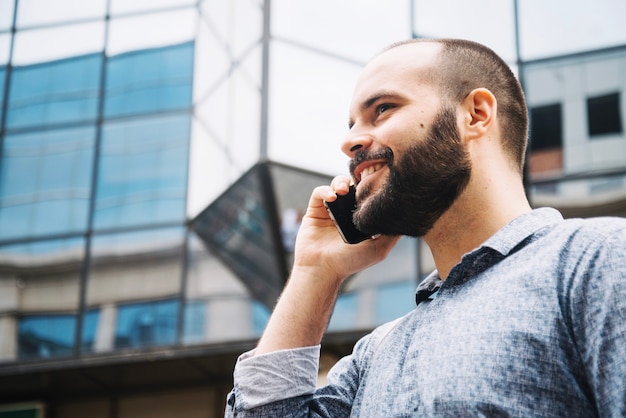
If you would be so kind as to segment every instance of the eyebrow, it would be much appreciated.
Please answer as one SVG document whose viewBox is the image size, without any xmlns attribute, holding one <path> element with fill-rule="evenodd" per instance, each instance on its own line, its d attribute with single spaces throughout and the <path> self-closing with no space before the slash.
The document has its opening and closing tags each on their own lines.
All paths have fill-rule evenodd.
<svg viewBox="0 0 626 418">
<path fill-rule="evenodd" d="M 382 99 L 389 98 L 393 98 L 397 99 L 401 96 L 397 93 L 392 91 L 383 90 L 374 93 L 361 103 L 359 107 L 359 112 L 362 113 L 366 112 L 369 109 L 377 102 Z M 350 118 L 348 124 L 349 129 L 351 129 L 355 122 L 352 118 Z"/>
</svg>

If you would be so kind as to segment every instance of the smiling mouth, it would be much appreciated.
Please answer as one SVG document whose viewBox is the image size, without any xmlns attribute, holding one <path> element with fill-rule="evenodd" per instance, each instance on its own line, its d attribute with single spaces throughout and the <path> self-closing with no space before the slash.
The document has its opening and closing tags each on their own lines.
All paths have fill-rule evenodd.
<svg viewBox="0 0 626 418">
<path fill-rule="evenodd" d="M 386 166 L 386 164 L 381 162 L 377 162 L 377 163 L 370 164 L 365 167 L 358 172 L 356 176 L 359 182 L 363 181 L 365 179 L 381 169 Z"/>
</svg>

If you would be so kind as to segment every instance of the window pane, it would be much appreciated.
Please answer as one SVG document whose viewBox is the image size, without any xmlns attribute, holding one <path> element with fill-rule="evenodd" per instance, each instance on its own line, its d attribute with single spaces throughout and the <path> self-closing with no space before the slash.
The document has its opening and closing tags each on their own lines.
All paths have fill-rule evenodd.
<svg viewBox="0 0 626 418">
<path fill-rule="evenodd" d="M 361 70 L 360 66 L 324 56 L 287 45 L 274 44 L 272 48 L 272 71 L 270 75 L 270 87 L 269 136 L 268 152 L 271 160 L 285 162 L 298 167 L 326 173 L 347 173 L 347 157 L 339 150 L 340 142 L 347 132 L 347 115 L 355 81 Z M 303 129 L 302 115 L 307 115 L 306 129 Z"/>
<path fill-rule="evenodd" d="M 103 126 L 101 151 L 96 198 L 95 227 L 99 229 L 166 222 L 179 222 L 184 219 L 188 145 L 189 141 L 189 115 L 182 115 L 129 121 L 109 122 Z"/>
<path fill-rule="evenodd" d="M 0 34 L 0 65 L 4 65 L 8 63 L 9 59 L 10 52 L 10 48 L 11 34 Z"/>
<path fill-rule="evenodd" d="M 80 232 L 86 229 L 91 184 L 95 131 L 94 127 L 80 128 L 10 135 L 5 136 L 3 157 L 0 169 L 0 239 L 18 238 L 57 233 Z"/>
<path fill-rule="evenodd" d="M 106 10 L 106 0 L 92 0 L 86 1 L 64 0 L 19 0 L 18 6 L 17 23 L 18 28 L 29 26 L 71 21 L 71 20 L 91 18 L 104 18 Z"/>
<path fill-rule="evenodd" d="M 192 7 L 183 10 L 112 19 L 110 23 L 109 36 L 107 46 L 107 54 L 111 56 L 126 52 L 131 51 L 177 44 L 190 41 L 194 38 L 196 29 L 197 13 Z"/>
<path fill-rule="evenodd" d="M 185 5 L 191 5 L 196 3 L 196 0 L 111 0 L 110 10 L 113 15 L 125 13 L 144 11 L 153 10 L 161 8 Z"/>
<path fill-rule="evenodd" d="M 6 67 L 2 66 L 0 66 L 0 120 L 2 120 L 4 104 L 5 79 L 6 73 Z"/>
<path fill-rule="evenodd" d="M 467 39 L 479 42 L 490 47 L 504 59 L 512 64 L 516 61 L 513 1 L 505 1 L 477 0 L 470 2 L 459 0 L 413 0 L 415 4 L 414 9 L 414 33 L 421 37 L 441 37 L 446 38 L 453 37 Z M 476 25 L 476 21 L 484 21 L 487 18 L 490 25 Z"/>
<path fill-rule="evenodd" d="M 185 293 L 185 318 L 183 340 L 184 344 L 192 344 L 233 340 L 241 340 L 255 338 L 264 327 L 265 321 L 262 313 L 265 308 L 259 303 L 253 300 L 243 283 L 213 254 L 208 250 L 196 234 L 191 233 L 188 242 L 188 265 L 186 271 L 187 277 Z M 228 321 L 223 320 L 228 317 Z"/>
<path fill-rule="evenodd" d="M 13 21 L 13 15 L 15 0 L 0 0 L 0 31 L 2 31 L 10 29 Z"/>
<path fill-rule="evenodd" d="M 314 49 L 328 52 L 364 62 L 370 59 L 375 52 L 394 42 L 411 37 L 409 1 L 403 0 L 369 1 L 364 4 L 363 0 L 322 0 L 299 2 L 288 0 L 273 0 L 272 5 L 272 30 L 274 36 L 289 39 L 303 45 L 309 45 Z"/>
<path fill-rule="evenodd" d="M 553 148 L 561 148 L 563 143 L 562 134 L 562 118 L 561 103 L 534 107 L 530 109 L 531 129 L 531 138 L 530 145 L 531 151 L 536 151 Z"/>
<path fill-rule="evenodd" d="M 18 31 L 15 36 L 14 52 L 12 59 L 13 65 L 23 65 L 44 62 L 93 53 L 102 51 L 104 47 L 105 26 L 103 21 L 92 23 L 83 23 L 42 29 Z"/>
<path fill-rule="evenodd" d="M 162 111 L 185 108 L 191 106 L 191 100 L 193 68 L 193 44 L 188 43 L 182 45 L 124 54 L 110 58 L 107 64 L 107 74 L 104 112 L 106 117 Z"/>
<path fill-rule="evenodd" d="M 19 359 L 49 358 L 52 357 L 67 356 L 72 353 L 74 343 L 76 319 L 74 315 L 34 315 L 20 318 L 18 331 L 19 345 Z"/>
<path fill-rule="evenodd" d="M 412 280 L 402 282 L 380 285 L 376 291 L 376 323 L 381 324 L 405 315 L 415 307 L 415 299 L 410 296 L 414 295 L 416 288 L 415 282 Z"/>
<path fill-rule="evenodd" d="M 588 132 L 590 137 L 601 136 L 607 134 L 620 134 L 622 131 L 622 125 L 620 103 L 620 93 L 613 93 L 611 94 L 587 98 Z"/>
<path fill-rule="evenodd" d="M 83 329 L 83 347 L 84 351 L 105 352 L 117 348 L 142 346 L 147 344 L 173 343 L 172 335 L 176 336 L 175 323 L 164 326 L 160 319 L 144 324 L 150 329 L 141 334 L 141 319 L 145 313 L 151 318 L 158 317 L 165 310 L 170 317 L 172 308 L 170 302 L 161 305 L 162 301 L 172 301 L 177 299 L 181 289 L 184 228 L 164 228 L 133 232 L 98 235 L 94 235 L 92 242 L 92 262 L 86 292 L 86 303 L 90 311 L 99 311 L 98 320 L 92 319 L 95 328 Z M 144 335 L 145 339 L 138 339 L 138 335 Z"/>
<path fill-rule="evenodd" d="M 95 120 L 97 112 L 102 55 L 98 54 L 89 55 L 40 64 L 17 67 L 13 69 L 11 83 L 7 117 L 7 129 L 33 126 L 42 126 L 59 123 Z"/>
<path fill-rule="evenodd" d="M 174 344 L 176 341 L 176 337 L 178 302 L 174 300 L 159 301 L 136 303 L 120 306 L 118 310 L 118 315 L 115 336 L 115 349 L 147 347 Z"/>
<path fill-rule="evenodd" d="M 554 55 L 559 55 L 619 45 L 626 43 L 626 32 L 623 28 L 624 22 L 623 16 L 626 16 L 626 3 L 622 0 L 597 0 L 593 2 L 584 1 L 558 0 L 548 1 L 538 0 L 519 1 L 520 37 L 521 54 L 523 59 L 528 60 Z"/>
<path fill-rule="evenodd" d="M 80 277 L 84 255 L 84 239 L 79 239 L 46 241 L 0 247 L 0 324 L 3 330 L 14 330 L 3 335 L 4 342 L 0 346 L 0 360 L 14 360 L 18 358 L 46 357 L 69 354 L 72 350 L 74 331 L 74 318 L 79 302 Z"/>
</svg>

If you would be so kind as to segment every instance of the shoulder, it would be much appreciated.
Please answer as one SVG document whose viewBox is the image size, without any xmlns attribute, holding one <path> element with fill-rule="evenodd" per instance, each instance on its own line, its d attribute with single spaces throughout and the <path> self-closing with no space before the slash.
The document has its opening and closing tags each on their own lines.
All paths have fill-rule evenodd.
<svg viewBox="0 0 626 418">
<path fill-rule="evenodd" d="M 600 251 L 616 252 L 617 251 L 623 252 L 626 247 L 626 218 L 616 217 L 596 217 L 594 218 L 579 218 L 567 219 L 560 223 L 554 225 L 548 236 L 563 242 L 567 249 L 572 250 L 579 254 Z"/>
</svg>

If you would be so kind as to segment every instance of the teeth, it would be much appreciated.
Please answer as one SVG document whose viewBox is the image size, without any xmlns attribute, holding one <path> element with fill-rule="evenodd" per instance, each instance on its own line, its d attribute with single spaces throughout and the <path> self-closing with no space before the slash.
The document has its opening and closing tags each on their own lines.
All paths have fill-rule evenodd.
<svg viewBox="0 0 626 418">
<path fill-rule="evenodd" d="M 361 180 L 365 179 L 367 177 L 377 171 L 383 167 L 383 166 L 384 165 L 379 163 L 368 167 L 363 170 L 361 174 Z"/>
</svg>

